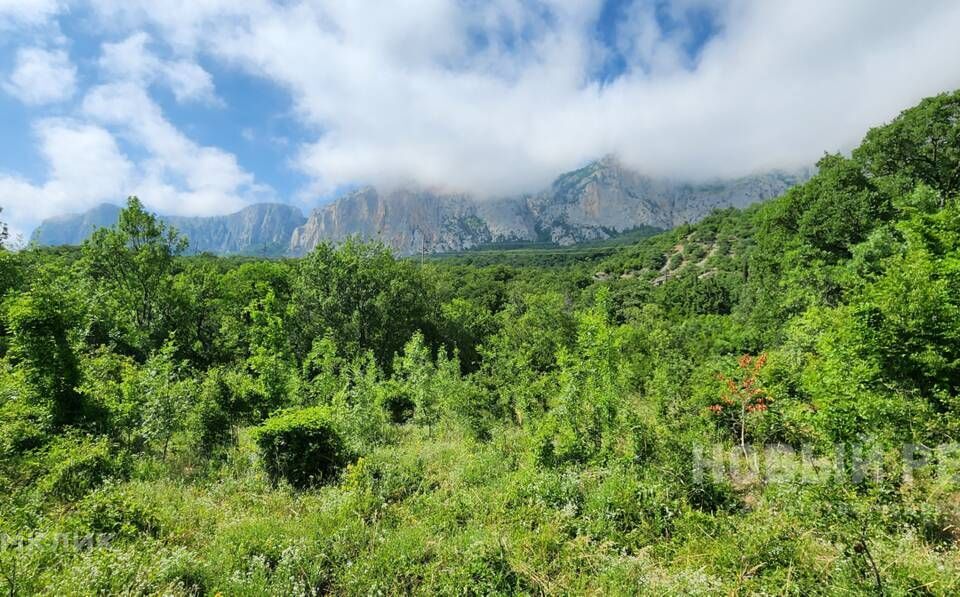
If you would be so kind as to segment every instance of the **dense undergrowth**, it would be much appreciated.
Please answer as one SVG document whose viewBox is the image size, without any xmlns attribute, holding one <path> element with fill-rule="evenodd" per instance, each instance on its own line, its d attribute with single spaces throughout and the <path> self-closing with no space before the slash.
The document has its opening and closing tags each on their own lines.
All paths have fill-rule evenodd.
<svg viewBox="0 0 960 597">
<path fill-rule="evenodd" d="M 297 261 L 182 257 L 183 241 L 131 199 L 117 227 L 99 231 L 81 248 L 0 253 L 3 300 L 0 334 L 0 582 L 8 594 L 556 594 L 956 594 L 960 589 L 960 252 L 960 94 L 945 94 L 925 101 L 869 135 L 851 157 L 825 155 L 815 177 L 775 200 L 743 211 L 730 210 L 619 249 L 598 262 L 522 266 L 398 260 L 382 247 L 354 242 L 319 249 Z"/>
</svg>

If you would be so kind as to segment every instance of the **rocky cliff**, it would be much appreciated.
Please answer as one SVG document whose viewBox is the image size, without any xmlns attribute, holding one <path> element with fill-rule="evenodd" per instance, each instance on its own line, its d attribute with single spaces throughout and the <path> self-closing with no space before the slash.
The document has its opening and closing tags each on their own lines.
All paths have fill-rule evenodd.
<svg viewBox="0 0 960 597">
<path fill-rule="evenodd" d="M 209 252 L 219 254 L 247 254 L 284 255 L 288 250 L 292 232 L 307 221 L 301 211 L 295 207 L 283 204 L 264 204 L 251 205 L 233 214 L 205 217 L 160 216 L 163 220 L 176 228 L 189 239 L 189 253 Z M 31 241 L 40 245 L 79 245 L 97 228 L 112 226 L 117 222 L 120 208 L 110 204 L 102 204 L 82 214 L 63 215 L 45 220 L 33 233 Z"/>
<path fill-rule="evenodd" d="M 523 241 L 546 241 L 564 245 L 607 238 L 615 234 L 645 225 L 666 229 L 702 218 L 716 208 L 741 207 L 776 196 L 803 179 L 806 175 L 775 172 L 737 179 L 695 184 L 647 177 L 623 167 L 615 158 L 607 157 L 578 170 L 561 175 L 548 189 L 534 195 L 481 201 L 462 195 L 445 195 L 422 191 L 400 190 L 384 194 L 372 188 L 360 189 L 313 211 L 305 224 L 293 233 L 291 254 L 303 254 L 324 240 L 339 242 L 351 235 L 380 240 L 401 253 L 460 251 L 484 244 Z"/>
<path fill-rule="evenodd" d="M 282 255 L 287 253 L 291 236 L 296 229 L 304 224 L 306 220 L 298 208 L 283 204 L 254 204 L 230 215 L 206 217 L 165 217 L 166 221 L 175 227 L 190 240 L 190 252 L 207 252 L 219 254 Z"/>
<path fill-rule="evenodd" d="M 31 242 L 44 246 L 73 245 L 79 245 L 98 228 L 113 226 L 118 220 L 120 208 L 111 204 L 102 204 L 80 214 L 66 214 L 46 219 L 32 232 Z"/>
<path fill-rule="evenodd" d="M 806 173 L 773 172 L 738 179 L 696 183 L 650 178 L 624 167 L 614 158 L 608 157 L 558 177 L 549 188 L 532 195 L 479 201 L 467 195 L 443 194 L 421 189 L 400 189 L 385 193 L 369 187 L 356 190 L 312 211 L 306 219 L 297 208 L 280 204 L 257 204 L 230 215 L 201 218 L 165 217 L 190 239 L 190 251 L 229 254 L 303 255 L 323 241 L 338 243 L 352 236 L 382 241 L 401 254 L 458 251 L 486 244 L 523 241 L 544 241 L 564 245 L 603 238 L 644 225 L 666 229 L 700 219 L 716 208 L 745 206 L 777 196 L 806 177 Z M 98 226 L 113 225 L 119 209 L 105 204 L 87 213 L 48 219 L 34 233 L 33 240 L 40 244 L 78 244 Z"/>
</svg>

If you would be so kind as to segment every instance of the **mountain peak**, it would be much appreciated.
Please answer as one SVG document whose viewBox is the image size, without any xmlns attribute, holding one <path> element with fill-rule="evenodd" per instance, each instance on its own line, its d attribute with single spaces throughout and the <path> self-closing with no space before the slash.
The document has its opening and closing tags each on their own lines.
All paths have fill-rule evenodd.
<svg viewBox="0 0 960 597">
<path fill-rule="evenodd" d="M 400 253 L 459 251 L 480 245 L 500 242 L 547 241 L 563 245 L 599 239 L 642 226 L 668 228 L 701 218 L 717 208 L 741 207 L 777 196 L 804 178 L 776 172 L 707 184 L 684 183 L 647 177 L 627 168 L 612 154 L 559 176 L 548 189 L 534 195 L 482 201 L 463 194 L 446 194 L 426 189 L 402 188 L 384 193 L 370 186 L 359 187 L 328 204 L 316 208 L 305 218 L 297 207 L 278 203 L 255 204 L 229 215 L 206 217 L 162 217 L 189 238 L 191 252 L 300 255 L 322 242 L 341 242 L 351 236 L 380 240 Z M 106 203 L 87 212 L 45 220 L 33 235 L 38 245 L 79 244 L 97 227 L 114 225 L 120 208 Z"/>
</svg>

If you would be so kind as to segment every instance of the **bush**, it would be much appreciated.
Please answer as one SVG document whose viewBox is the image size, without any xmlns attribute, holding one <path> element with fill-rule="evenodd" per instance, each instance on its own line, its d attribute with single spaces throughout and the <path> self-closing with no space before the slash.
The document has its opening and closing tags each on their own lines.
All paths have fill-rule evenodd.
<svg viewBox="0 0 960 597">
<path fill-rule="evenodd" d="M 197 402 L 194 406 L 189 426 L 195 446 L 206 452 L 231 442 L 235 439 L 229 408 L 232 398 L 231 390 L 221 370 L 213 368 L 201 384 Z"/>
<path fill-rule="evenodd" d="M 66 500 L 75 500 L 102 484 L 105 480 L 119 472 L 120 466 L 111 452 L 110 446 L 106 438 L 75 434 L 69 434 L 53 441 L 45 458 L 48 473 L 39 481 L 39 488 L 44 495 Z"/>
<path fill-rule="evenodd" d="M 351 459 L 339 433 L 334 428 L 329 410 L 323 407 L 314 407 L 282 413 L 269 418 L 256 430 L 255 436 L 267 474 L 273 484 L 285 479 L 293 487 L 303 489 L 329 482 Z"/>
<path fill-rule="evenodd" d="M 78 534 L 90 532 L 107 535 L 111 540 L 122 539 L 135 540 L 141 536 L 157 537 L 160 531 L 160 522 L 151 508 L 122 486 L 107 484 L 84 497 L 76 506 L 74 518 L 70 521 Z"/>
<path fill-rule="evenodd" d="M 388 412 L 391 423 L 398 424 L 403 424 L 408 422 L 413 417 L 415 410 L 415 404 L 409 393 L 408 389 L 399 384 L 391 384 L 383 400 L 383 407 Z"/>
<path fill-rule="evenodd" d="M 44 409 L 21 400 L 12 399 L 0 404 L 0 459 L 13 458 L 27 453 L 40 447 L 46 443 L 49 437 L 51 416 Z"/>
</svg>

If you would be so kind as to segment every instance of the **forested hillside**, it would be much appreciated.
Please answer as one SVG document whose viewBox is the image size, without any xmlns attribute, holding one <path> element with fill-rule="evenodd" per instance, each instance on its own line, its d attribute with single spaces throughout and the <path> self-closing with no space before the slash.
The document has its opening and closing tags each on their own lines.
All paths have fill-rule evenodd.
<svg viewBox="0 0 960 597">
<path fill-rule="evenodd" d="M 0 583 L 12 594 L 597 594 L 957 594 L 960 590 L 960 117 L 960 91 L 930 98 L 868 134 L 851 156 L 825 154 L 814 177 L 776 199 L 740 211 L 732 209 L 584 260 L 402 259 L 374 244 L 321 245 L 299 260 L 266 260 L 184 256 L 185 240 L 131 198 L 114 228 L 99 230 L 78 249 L 35 249 L 0 254 L 0 484 Z"/>
</svg>

